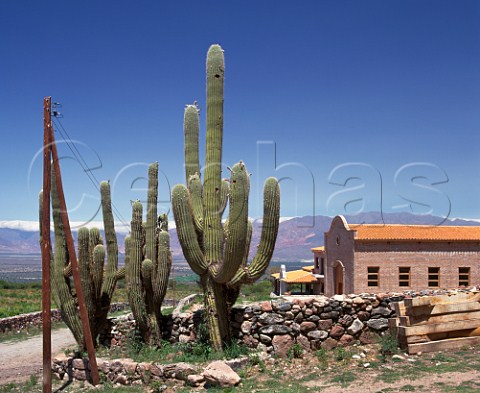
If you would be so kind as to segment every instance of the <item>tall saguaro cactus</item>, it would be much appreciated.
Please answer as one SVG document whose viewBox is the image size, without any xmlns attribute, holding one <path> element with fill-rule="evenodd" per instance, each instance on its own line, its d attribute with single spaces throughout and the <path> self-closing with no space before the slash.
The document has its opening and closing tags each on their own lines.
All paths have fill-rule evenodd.
<svg viewBox="0 0 480 393">
<path fill-rule="evenodd" d="M 211 45 L 207 55 L 207 112 L 206 159 L 203 185 L 200 176 L 199 151 L 199 118 L 197 105 L 187 105 L 184 118 L 186 185 L 176 185 L 172 192 L 172 204 L 179 240 L 185 257 L 194 272 L 199 275 L 204 292 L 206 319 L 208 325 L 211 343 L 215 349 L 220 350 L 231 341 L 230 316 L 230 309 L 237 298 L 242 284 L 254 282 L 264 273 L 272 256 L 278 231 L 280 202 L 280 194 L 278 182 L 275 178 L 267 178 L 264 187 L 264 213 L 261 239 L 256 255 L 251 263 L 247 264 L 253 225 L 248 220 L 249 174 L 243 162 L 239 162 L 232 167 L 229 181 L 221 179 L 223 124 L 224 57 L 222 48 L 218 45 Z M 224 225 L 221 221 L 227 202 L 229 202 L 229 215 Z"/>
<path fill-rule="evenodd" d="M 168 220 L 165 214 L 157 217 L 158 175 L 158 163 L 149 164 L 148 175 L 147 219 L 145 226 L 142 222 L 143 206 L 139 201 L 135 201 L 132 206 L 131 236 L 125 239 L 127 260 L 126 260 L 129 301 L 140 333 L 144 341 L 149 344 L 158 343 L 162 338 L 162 319 L 161 306 L 166 293 L 172 261 L 170 249 L 170 239 L 168 231 Z"/>
<path fill-rule="evenodd" d="M 95 344 L 98 336 L 105 325 L 113 294 L 117 280 L 124 277 L 124 269 L 118 270 L 118 253 L 117 242 L 111 205 L 110 186 L 108 182 L 102 182 L 100 186 L 102 210 L 107 249 L 106 253 L 101 235 L 97 228 L 80 228 L 78 232 L 78 260 L 82 289 L 84 294 L 91 332 Z M 82 326 L 78 309 L 78 302 L 71 279 L 72 271 L 68 258 L 65 233 L 60 213 L 60 203 L 55 180 L 55 174 L 52 169 L 51 197 L 54 224 L 55 252 L 51 262 L 52 276 L 52 289 L 53 297 L 61 313 L 62 318 L 72 332 L 80 348 L 85 349 Z M 42 216 L 41 210 L 42 208 L 43 192 L 40 192 L 40 219 Z M 106 254 L 108 255 L 106 268 L 104 265 Z M 40 222 L 40 237 L 42 227 Z"/>
</svg>

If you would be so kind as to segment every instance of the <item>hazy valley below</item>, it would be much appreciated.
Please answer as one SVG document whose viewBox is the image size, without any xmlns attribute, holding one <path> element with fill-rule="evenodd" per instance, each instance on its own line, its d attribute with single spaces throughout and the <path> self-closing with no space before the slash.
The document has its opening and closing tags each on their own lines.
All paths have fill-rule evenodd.
<svg viewBox="0 0 480 393">
<path fill-rule="evenodd" d="M 278 266 L 283 263 L 287 265 L 289 270 L 300 268 L 313 262 L 312 247 L 322 246 L 324 242 L 324 232 L 329 229 L 332 217 L 318 215 L 314 216 L 297 217 L 284 220 L 280 223 L 278 236 L 271 266 Z M 18 223 L 11 229 L 4 220 L 0 229 L 0 280 L 15 281 L 41 280 L 41 260 L 38 231 L 28 229 L 22 229 Z M 386 213 L 371 212 L 345 217 L 349 223 L 391 223 L 437 225 L 443 220 L 439 217 L 424 215 L 416 215 L 408 213 Z M 184 275 L 193 273 L 183 257 L 175 227 L 170 230 L 171 240 L 171 249 L 174 262 L 174 275 Z M 250 252 L 250 260 L 255 255 L 261 235 L 261 222 L 255 222 Z M 477 221 L 462 219 L 449 220 L 442 223 L 442 225 L 458 225 L 467 226 L 478 225 Z M 119 257 L 119 265 L 123 264 L 124 241 L 126 234 L 119 231 L 117 235 L 120 252 Z M 76 232 L 73 233 L 76 238 Z"/>
</svg>

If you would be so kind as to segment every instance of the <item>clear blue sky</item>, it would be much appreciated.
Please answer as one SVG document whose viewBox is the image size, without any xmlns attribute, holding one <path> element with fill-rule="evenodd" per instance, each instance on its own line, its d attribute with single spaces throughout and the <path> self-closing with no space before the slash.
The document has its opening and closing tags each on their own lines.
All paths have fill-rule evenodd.
<svg viewBox="0 0 480 393">
<path fill-rule="evenodd" d="M 360 209 L 363 198 L 364 210 L 379 210 L 381 200 L 383 211 L 409 211 L 407 199 L 413 200 L 413 211 L 443 215 L 448 213 L 448 197 L 451 203 L 451 216 L 480 218 L 480 3 L 474 0 L 308 1 L 237 1 L 233 2 L 207 1 L 81 1 L 0 1 L 0 89 L 1 171 L 0 220 L 35 220 L 37 216 L 37 193 L 41 186 L 41 160 L 33 160 L 42 143 L 42 100 L 47 94 L 63 104 L 61 121 L 71 138 L 83 143 L 78 147 L 90 167 L 102 166 L 94 171 L 96 178 L 115 180 L 114 203 L 128 221 L 130 216 L 129 200 L 143 195 L 130 189 L 146 186 L 137 177 L 145 176 L 146 168 L 140 164 L 158 160 L 165 177 L 160 180 L 160 200 L 168 201 L 168 184 L 183 182 L 183 106 L 197 100 L 202 110 L 202 158 L 205 120 L 205 56 L 210 43 L 221 43 L 226 55 L 224 161 L 227 166 L 243 159 L 252 173 L 251 216 L 261 216 L 261 184 L 267 176 L 275 175 L 282 179 L 282 216 L 345 213 L 344 203 L 351 212 Z M 95 213 L 99 198 L 95 189 L 74 159 L 61 161 L 72 220 L 87 220 Z M 347 187 L 360 187 L 355 191 L 338 193 L 348 178 Z M 64 145 L 59 146 L 62 155 L 71 155 Z M 276 168 L 273 144 L 260 141 L 276 143 Z M 382 200 L 380 196 L 380 175 L 382 179 Z"/>
</svg>

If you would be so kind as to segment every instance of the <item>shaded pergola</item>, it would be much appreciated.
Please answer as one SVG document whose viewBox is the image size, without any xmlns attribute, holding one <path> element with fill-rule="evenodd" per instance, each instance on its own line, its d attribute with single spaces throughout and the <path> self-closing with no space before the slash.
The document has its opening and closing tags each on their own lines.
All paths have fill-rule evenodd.
<svg viewBox="0 0 480 393">
<path fill-rule="evenodd" d="M 274 280 L 274 291 L 276 294 L 280 294 L 280 283 L 282 282 L 286 284 L 286 289 L 289 293 L 291 286 L 300 284 L 300 292 L 295 294 L 313 294 L 313 284 L 318 283 L 318 278 L 315 277 L 312 272 L 313 272 L 314 266 L 307 266 L 300 270 L 288 271 L 285 278 L 280 278 L 280 273 L 275 273 L 271 275 Z"/>
</svg>

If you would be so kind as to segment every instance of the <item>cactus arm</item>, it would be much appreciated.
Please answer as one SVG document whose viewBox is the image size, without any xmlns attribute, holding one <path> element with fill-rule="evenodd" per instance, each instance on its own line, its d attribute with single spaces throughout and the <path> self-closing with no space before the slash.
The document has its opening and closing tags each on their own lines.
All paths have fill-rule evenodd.
<svg viewBox="0 0 480 393">
<path fill-rule="evenodd" d="M 124 266 L 117 271 L 116 276 L 117 281 L 125 279 L 126 275 L 126 270 Z"/>
<path fill-rule="evenodd" d="M 195 228 L 200 235 L 203 231 L 203 222 L 204 218 L 203 211 L 203 188 L 199 174 L 194 175 L 190 176 L 188 183 L 188 188 L 192 205 L 192 209 L 194 218 Z"/>
<path fill-rule="evenodd" d="M 72 268 L 72 266 L 70 262 L 64 269 L 64 277 L 67 278 L 72 277 L 73 273 Z"/>
<path fill-rule="evenodd" d="M 97 227 L 92 227 L 89 232 L 90 242 L 89 244 L 91 256 L 93 256 L 93 250 L 97 244 L 103 244 L 103 240 L 100 231 Z"/>
<path fill-rule="evenodd" d="M 158 241 L 158 259 L 157 257 L 158 265 L 154 283 L 153 284 L 153 299 L 156 309 L 157 314 L 161 314 L 161 306 L 167 291 L 169 278 L 172 262 L 172 258 L 170 250 L 170 237 L 168 232 L 164 230 L 159 232 Z"/>
<path fill-rule="evenodd" d="M 125 277 L 127 281 L 130 276 L 130 261 L 131 241 L 131 236 L 129 235 L 125 237 L 124 244 L 125 250 L 124 261 Z"/>
<path fill-rule="evenodd" d="M 185 161 L 186 181 L 188 182 L 191 176 L 200 175 L 199 150 L 199 110 L 195 103 L 194 105 L 187 105 L 184 112 L 184 126 L 185 148 Z"/>
<path fill-rule="evenodd" d="M 94 291 L 92 284 L 92 277 L 90 267 L 91 267 L 90 244 L 89 229 L 83 227 L 78 230 L 78 259 L 82 290 L 84 295 L 87 312 L 89 320 L 89 325 L 93 331 L 93 318 L 95 314 Z"/>
<path fill-rule="evenodd" d="M 250 283 L 260 278 L 268 266 L 273 253 L 279 226 L 280 210 L 280 191 L 278 181 L 274 178 L 268 178 L 265 183 L 264 190 L 264 214 L 261 237 L 260 243 L 256 254 L 251 264 L 247 267 L 240 268 L 228 285 L 232 287 L 245 283 Z"/>
<path fill-rule="evenodd" d="M 202 251 L 198 242 L 193 219 L 192 207 L 190 203 L 190 197 L 188 191 L 184 185 L 179 184 L 174 187 L 172 191 L 172 207 L 176 224 L 178 237 L 182 248 L 183 253 L 192 270 L 197 274 L 202 275 L 206 272 L 207 266 L 204 260 Z"/>
<path fill-rule="evenodd" d="M 94 296 L 94 300 L 95 304 L 100 305 L 101 287 L 103 279 L 103 272 L 105 261 L 106 252 L 104 246 L 101 244 L 97 244 L 93 249 L 92 256 L 93 254 L 93 265 L 91 269 L 93 287 L 95 290 Z M 91 237 L 91 230 L 90 235 Z"/>
<path fill-rule="evenodd" d="M 246 245 L 248 226 L 248 205 L 249 183 L 249 175 L 244 164 L 241 161 L 232 168 L 230 183 L 230 205 L 228 221 L 228 235 L 226 238 L 224 257 L 223 263 L 217 266 L 213 265 L 208 266 L 210 273 L 217 283 L 225 283 L 232 279 L 240 266 L 243 260 Z"/>
<path fill-rule="evenodd" d="M 205 161 L 203 202 L 204 204 L 204 236 L 205 258 L 208 264 L 213 264 L 220 263 L 222 259 L 223 233 L 220 214 L 221 210 L 220 197 L 221 181 L 223 122 L 224 58 L 223 51 L 219 45 L 212 45 L 209 49 L 207 56 L 207 113 L 206 120 L 207 124 L 206 147 L 206 157 Z"/>
<path fill-rule="evenodd" d="M 241 266 L 246 267 L 248 263 L 248 261 L 250 246 L 252 237 L 253 227 L 252 222 L 248 219 L 247 236 L 244 254 Z"/>
<path fill-rule="evenodd" d="M 107 256 L 107 266 L 102 284 L 101 293 L 102 307 L 110 307 L 110 303 L 116 283 L 116 274 L 118 267 L 118 247 L 111 204 L 110 182 L 104 181 L 100 185 L 102 211 L 105 235 Z"/>
<path fill-rule="evenodd" d="M 145 228 L 146 237 L 145 250 L 145 258 L 151 260 L 153 271 L 155 271 L 157 255 L 156 248 L 157 224 L 157 206 L 158 184 L 158 161 L 149 165 L 148 170 L 148 184 L 147 207 L 147 222 Z"/>
<path fill-rule="evenodd" d="M 195 226 L 198 232 L 203 231 L 203 206 L 202 185 L 200 177 L 199 150 L 199 111 L 195 103 L 194 105 L 187 105 L 185 110 L 184 117 L 185 154 L 185 161 L 186 181 L 190 194 L 193 210 Z"/>
<path fill-rule="evenodd" d="M 75 301 L 70 291 L 69 280 L 65 278 L 63 273 L 68 259 L 67 254 L 65 233 L 61 217 L 61 211 L 60 202 L 57 190 L 55 178 L 55 174 L 52 167 L 51 184 L 52 212 L 54 224 L 55 251 L 54 256 L 53 283 L 54 291 L 56 291 L 62 317 L 65 322 L 72 332 L 79 346 L 83 348 L 84 343 L 82 326 Z"/>
<path fill-rule="evenodd" d="M 103 246 L 101 237 L 100 232 L 98 228 L 91 228 L 89 234 L 89 251 L 91 263 L 90 271 L 91 275 L 94 300 L 95 304 L 99 303 L 101 296 L 101 288 L 103 280 L 105 257 L 105 250 Z M 101 246 L 101 249 L 95 251 L 97 246 Z"/>
<path fill-rule="evenodd" d="M 223 179 L 221 183 L 220 208 L 220 216 L 223 216 L 223 214 L 226 208 L 228 202 L 229 196 L 229 183 L 228 179 Z"/>
<path fill-rule="evenodd" d="M 151 314 L 154 308 L 153 305 L 153 282 L 154 266 L 153 262 L 149 259 L 145 259 L 141 264 L 141 274 L 143 286 L 145 290 L 145 300 L 146 310 L 147 314 Z"/>
<path fill-rule="evenodd" d="M 143 207 L 139 201 L 135 201 L 132 206 L 131 236 L 130 245 L 130 255 L 129 266 L 127 270 L 128 274 L 129 288 L 129 301 L 139 329 L 145 342 L 148 342 L 150 337 L 150 330 L 144 302 L 144 290 L 142 285 L 141 272 L 141 266 L 143 258 L 143 238 L 142 215 Z"/>
</svg>

